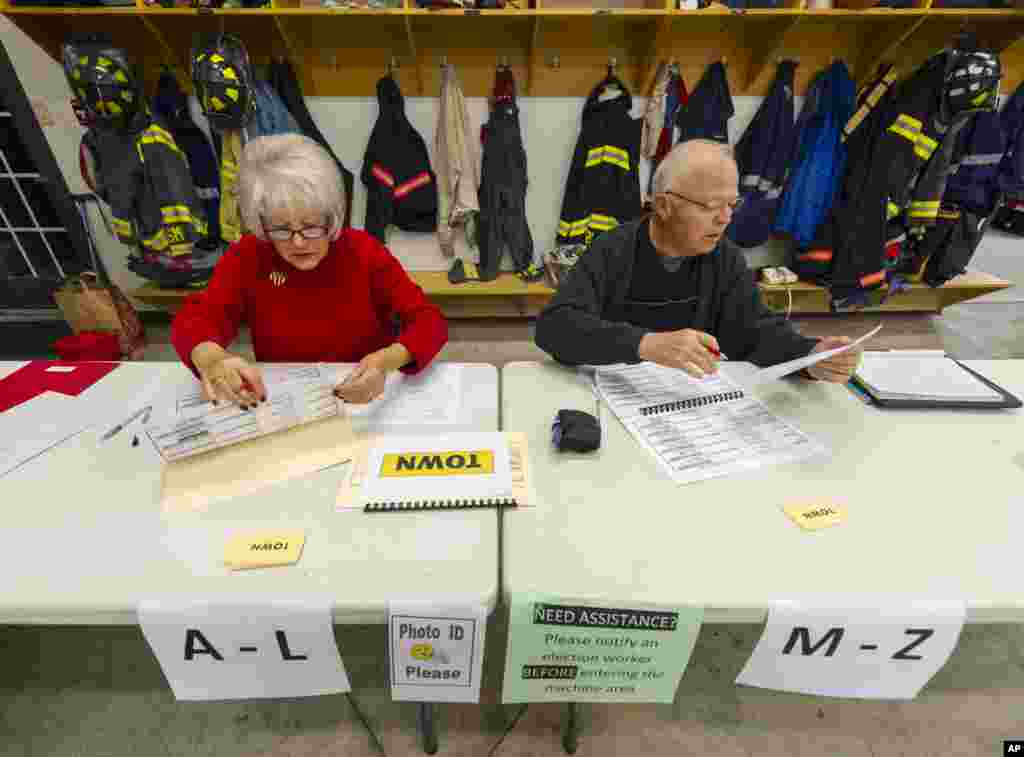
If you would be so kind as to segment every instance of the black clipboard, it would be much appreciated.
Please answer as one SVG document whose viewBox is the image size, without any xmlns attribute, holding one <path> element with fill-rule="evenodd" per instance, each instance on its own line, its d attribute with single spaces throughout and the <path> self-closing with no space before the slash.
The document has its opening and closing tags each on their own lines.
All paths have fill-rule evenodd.
<svg viewBox="0 0 1024 757">
<path fill-rule="evenodd" d="M 876 396 L 869 387 L 859 380 L 855 374 L 851 378 L 858 388 L 870 399 L 872 403 L 880 407 L 913 409 L 932 408 L 993 409 L 1022 408 L 1022 401 L 991 380 L 957 360 L 946 357 L 955 363 L 962 369 L 1001 395 L 1001 399 L 968 401 L 964 400 L 937 400 L 929 398 L 913 399 L 887 399 Z"/>
</svg>

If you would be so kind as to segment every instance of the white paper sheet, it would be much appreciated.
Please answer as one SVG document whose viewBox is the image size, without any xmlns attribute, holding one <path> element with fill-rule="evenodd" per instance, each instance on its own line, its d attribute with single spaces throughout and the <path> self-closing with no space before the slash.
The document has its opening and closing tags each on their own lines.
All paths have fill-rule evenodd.
<svg viewBox="0 0 1024 757">
<path fill-rule="evenodd" d="M 138 609 L 140 626 L 178 700 L 216 700 L 299 697 L 348 692 L 351 687 L 334 638 L 330 602 L 324 599 L 232 603 L 180 602 L 149 600 L 141 602 Z"/>
<path fill-rule="evenodd" d="M 452 702 L 479 702 L 487 613 L 485 607 L 451 605 L 425 601 L 390 601 L 388 609 L 389 660 L 393 701 Z"/>
<path fill-rule="evenodd" d="M 457 423 L 459 403 L 462 392 L 462 366 L 442 363 L 433 363 L 420 373 L 411 376 L 395 372 L 388 375 L 384 395 L 365 405 L 345 404 L 346 410 L 355 421 L 361 421 L 370 427 L 422 425 L 451 425 Z M 353 369 L 346 369 L 335 376 L 338 382 L 342 381 Z"/>
<path fill-rule="evenodd" d="M 22 404 L 0 414 L 0 476 L 5 475 L 95 425 L 105 430 L 126 419 L 143 404 L 150 402 L 160 389 L 160 379 L 153 378 L 136 388 L 129 401 L 119 394 L 110 380 L 125 368 L 117 368 L 83 391 L 77 396 L 69 396 L 54 392 L 46 392 Z M 113 439 L 122 438 L 126 430 Z"/>
<path fill-rule="evenodd" d="M 989 387 L 952 360 L 942 356 L 923 357 L 919 354 L 908 356 L 896 351 L 871 353 L 866 355 L 857 371 L 857 377 L 871 388 L 875 394 L 885 398 L 926 398 L 938 400 L 1000 400 L 1002 395 Z"/>
<path fill-rule="evenodd" d="M 751 388 L 757 385 L 789 375 L 831 357 L 842 353 L 858 346 L 876 334 L 882 327 L 881 323 L 873 329 L 849 344 L 839 348 L 818 353 L 812 353 L 804 357 L 765 368 L 738 379 L 736 383 L 745 388 Z"/>
<path fill-rule="evenodd" d="M 874 604 L 862 607 L 816 607 L 788 601 L 778 603 L 771 608 L 763 635 L 737 680 L 737 684 L 823 696 L 888 699 L 912 699 L 949 658 L 955 647 L 966 617 L 964 602 L 918 602 L 901 605 Z"/>
<path fill-rule="evenodd" d="M 231 403 L 212 404 L 203 398 L 201 384 L 193 377 L 186 377 L 161 399 L 146 430 L 150 439 L 165 460 L 175 460 L 286 429 L 301 424 L 339 415 L 342 405 L 333 395 L 334 371 L 317 364 L 286 364 L 282 365 L 260 365 L 267 392 L 267 401 L 252 411 L 246 411 Z"/>
<path fill-rule="evenodd" d="M 648 363 L 638 365 L 599 369 L 597 379 L 598 391 L 636 440 L 652 454 L 658 464 L 676 483 L 683 484 L 827 454 L 827 449 L 792 425 L 775 415 L 760 401 L 745 394 L 724 371 L 700 381 L 690 378 L 681 372 Z"/>
</svg>

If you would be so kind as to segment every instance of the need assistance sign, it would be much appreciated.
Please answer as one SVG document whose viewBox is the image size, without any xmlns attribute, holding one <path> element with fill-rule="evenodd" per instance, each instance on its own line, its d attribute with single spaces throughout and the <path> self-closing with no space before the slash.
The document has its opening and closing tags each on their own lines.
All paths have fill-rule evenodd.
<svg viewBox="0 0 1024 757">
<path fill-rule="evenodd" d="M 577 702 L 671 702 L 694 647 L 703 618 L 703 608 L 652 608 L 612 603 L 598 605 L 530 596 L 512 601 L 502 702 L 572 701 Z"/>
</svg>

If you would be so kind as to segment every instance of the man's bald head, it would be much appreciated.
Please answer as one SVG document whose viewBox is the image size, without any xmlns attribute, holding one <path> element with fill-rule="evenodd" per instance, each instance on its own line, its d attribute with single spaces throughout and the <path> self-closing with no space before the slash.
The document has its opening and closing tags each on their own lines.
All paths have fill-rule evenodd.
<svg viewBox="0 0 1024 757">
<path fill-rule="evenodd" d="M 655 194 L 669 190 L 674 187 L 683 190 L 706 184 L 710 177 L 719 176 L 724 172 L 736 172 L 736 164 L 730 147 L 720 142 L 704 139 L 694 139 L 680 143 L 667 154 L 658 167 L 653 178 L 653 189 Z"/>
</svg>

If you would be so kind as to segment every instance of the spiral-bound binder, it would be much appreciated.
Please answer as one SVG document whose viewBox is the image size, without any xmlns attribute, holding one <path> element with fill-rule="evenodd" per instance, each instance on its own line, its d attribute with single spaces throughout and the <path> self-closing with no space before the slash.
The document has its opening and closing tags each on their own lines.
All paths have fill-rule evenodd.
<svg viewBox="0 0 1024 757">
<path fill-rule="evenodd" d="M 484 508 L 517 507 L 517 500 L 511 497 L 499 498 L 460 498 L 402 501 L 377 501 L 367 502 L 362 509 L 367 513 L 388 512 L 404 512 L 424 510 L 459 510 Z"/>
<path fill-rule="evenodd" d="M 434 511 L 461 511 L 491 508 L 518 508 L 530 505 L 525 434 L 513 432 L 461 432 L 443 434 L 427 439 L 410 438 L 383 440 L 368 440 L 355 451 L 350 472 L 339 489 L 336 505 L 339 510 L 357 510 L 367 513 Z M 424 459 L 434 460 L 447 457 L 455 465 L 452 470 L 420 469 Z M 483 475 L 467 475 L 466 469 L 476 463 L 489 468 Z"/>
<path fill-rule="evenodd" d="M 701 407 L 744 398 L 744 390 L 733 390 L 725 392 L 703 395 L 680 400 L 660 403 L 640 408 L 639 413 L 644 416 L 656 415 L 662 413 L 693 409 Z"/>
</svg>

